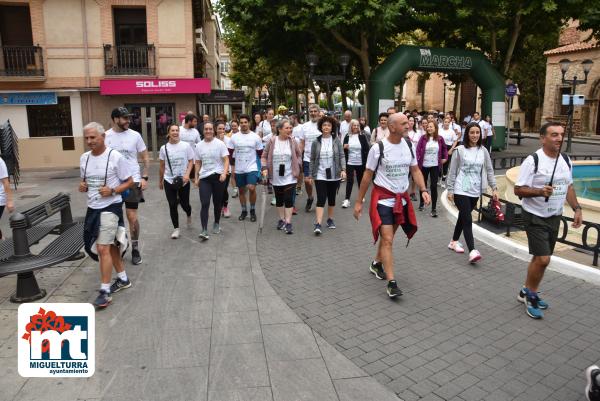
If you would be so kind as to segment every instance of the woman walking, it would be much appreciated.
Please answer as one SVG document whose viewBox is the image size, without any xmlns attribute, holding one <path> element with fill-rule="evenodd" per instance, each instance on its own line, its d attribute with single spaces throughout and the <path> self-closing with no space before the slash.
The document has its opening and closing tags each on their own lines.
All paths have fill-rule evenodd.
<svg viewBox="0 0 600 401">
<path fill-rule="evenodd" d="M 170 124 L 167 128 L 168 142 L 160 148 L 159 155 L 160 162 L 159 167 L 159 189 L 164 190 L 169 206 L 170 215 L 174 230 L 171 235 L 172 240 L 180 237 L 178 210 L 178 203 L 187 214 L 187 226 L 191 227 L 191 213 L 192 211 L 189 200 L 190 192 L 190 174 L 194 160 L 194 154 L 193 150 L 189 144 L 180 140 L 179 127 L 177 124 Z"/>
<path fill-rule="evenodd" d="M 213 234 L 220 234 L 220 228 L 219 224 L 221 215 L 223 196 L 226 184 L 227 172 L 229 168 L 229 152 L 225 143 L 215 138 L 214 128 L 212 123 L 206 123 L 204 126 L 204 140 L 196 145 L 196 169 L 197 173 L 195 181 L 199 189 L 201 205 L 201 214 L 200 212 L 202 230 L 199 236 L 202 240 L 209 240 L 208 227 L 208 219 L 211 197 L 213 201 L 214 222 L 213 227 Z"/>
<path fill-rule="evenodd" d="M 443 120 L 442 124 L 439 129 L 439 134 L 444 140 L 448 155 L 448 161 L 443 165 L 442 182 L 442 188 L 445 188 L 446 184 L 446 179 L 448 168 L 451 162 L 452 155 L 454 150 L 458 145 L 458 136 L 454 130 L 451 123 L 451 118 L 447 115 Z"/>
<path fill-rule="evenodd" d="M 437 203 L 437 182 L 443 165 L 447 160 L 448 156 L 446 147 L 443 138 L 438 135 L 438 127 L 436 121 L 429 121 L 426 126 L 426 133 L 420 139 L 418 143 L 416 152 L 418 164 L 424 176 L 425 185 L 430 177 L 431 206 L 432 204 L 431 217 L 437 217 L 436 205 Z M 419 211 L 424 211 L 424 201 L 422 191 L 420 197 Z"/>
<path fill-rule="evenodd" d="M 228 203 L 229 197 L 228 188 L 231 176 L 231 167 L 228 168 L 230 169 L 226 171 L 226 178 L 224 187 L 222 207 L 222 216 L 226 218 L 231 218 L 231 213 L 228 207 Z M 226 127 L 225 122 L 219 120 L 216 124 L 216 135 L 219 140 L 225 143 L 226 146 L 228 146 L 231 140 L 229 136 L 226 135 Z"/>
<path fill-rule="evenodd" d="M 316 216 L 316 221 L 314 225 L 314 234 L 319 236 L 322 232 L 322 221 L 324 210 L 325 202 L 328 201 L 328 213 L 327 226 L 330 230 L 336 228 L 333 218 L 337 191 L 339 187 L 340 180 L 345 178 L 345 158 L 342 145 L 339 139 L 334 134 L 337 122 L 333 117 L 328 116 L 324 116 L 317 122 L 317 127 L 321 134 L 312 144 L 311 150 L 310 171 L 310 182 L 314 181 L 317 193 Z"/>
<path fill-rule="evenodd" d="M 277 225 L 277 230 L 283 230 L 288 234 L 292 234 L 293 230 L 291 221 L 293 210 L 293 203 L 296 185 L 300 171 L 301 152 L 299 147 L 292 136 L 292 130 L 293 128 L 288 119 L 280 119 L 275 126 L 277 135 L 273 135 L 267 143 L 263 152 L 261 161 L 263 177 L 270 179 L 274 190 L 277 210 L 279 217 Z"/>
<path fill-rule="evenodd" d="M 378 119 L 379 125 L 371 131 L 371 137 L 370 139 L 372 145 L 373 144 L 386 138 L 390 136 L 389 130 L 387 125 L 389 116 L 389 114 L 385 112 L 379 113 Z"/>
<path fill-rule="evenodd" d="M 493 190 L 493 199 L 497 200 L 498 196 L 493 167 L 489 153 L 482 143 L 481 127 L 476 123 L 470 123 L 466 128 L 466 134 L 464 140 L 464 144 L 457 147 L 449 169 L 447 182 L 448 190 L 448 199 L 455 204 L 459 212 L 452 239 L 447 248 L 459 253 L 464 253 L 464 249 L 458 241 L 462 232 L 469 251 L 469 262 L 474 263 L 481 259 L 481 253 L 475 249 L 472 228 L 472 212 L 484 189 L 488 186 Z"/>
<path fill-rule="evenodd" d="M 343 145 L 346 162 L 346 188 L 345 199 L 342 204 L 342 208 L 348 208 L 350 204 L 350 197 L 352 192 L 354 181 L 354 176 L 356 175 L 358 189 L 360 185 L 364 173 L 369 149 L 369 140 L 367 134 L 361 130 L 360 124 L 358 120 L 352 119 L 349 124 L 349 134 L 345 136 Z"/>
</svg>

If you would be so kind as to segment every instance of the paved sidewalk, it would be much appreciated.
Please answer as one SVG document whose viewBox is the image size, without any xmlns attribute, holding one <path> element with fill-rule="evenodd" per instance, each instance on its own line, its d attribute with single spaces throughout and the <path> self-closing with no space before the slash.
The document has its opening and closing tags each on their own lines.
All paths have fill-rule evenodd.
<svg viewBox="0 0 600 401">
<path fill-rule="evenodd" d="M 146 192 L 147 203 L 141 206 L 142 248 L 143 264 L 136 267 L 127 262 L 127 270 L 134 287 L 114 295 L 112 305 L 96 314 L 96 374 L 90 379 L 24 379 L 17 374 L 16 312 L 17 306 L 6 299 L 15 288 L 16 277 L 0 278 L 0 400 L 121 400 L 294 401 L 298 400 L 333 401 L 390 401 L 399 399 L 393 393 L 351 362 L 299 319 L 274 291 L 264 277 L 256 253 L 257 223 L 239 223 L 236 217 L 223 220 L 221 235 L 212 235 L 209 241 L 200 244 L 198 237 L 199 202 L 196 190 L 191 194 L 195 229 L 182 228 L 182 237 L 176 241 L 170 239 L 171 227 L 166 199 L 156 188 L 156 177 L 152 176 L 150 190 Z M 50 291 L 44 302 L 91 302 L 96 295 L 99 274 L 97 264 L 86 259 L 77 263 L 44 270 L 36 274 L 40 285 Z M 77 186 L 76 169 L 59 172 L 24 174 L 22 191 L 17 196 L 51 193 L 63 190 L 72 192 L 74 216 L 84 214 L 84 196 L 71 191 Z M 231 204 L 235 217 L 239 212 L 239 202 L 234 198 Z"/>
<path fill-rule="evenodd" d="M 285 238 L 273 228 L 276 218 L 273 211 L 267 215 L 267 227 L 263 235 L 258 237 L 259 259 L 267 280 L 300 317 L 325 339 L 355 363 L 406 400 L 554 400 L 559 401 L 584 400 L 584 368 L 600 360 L 600 288 L 583 281 L 548 271 L 543 284 L 543 296 L 551 305 L 544 320 L 536 321 L 526 316 L 523 304 L 517 302 L 516 295 L 525 277 L 526 263 L 476 241 L 484 259 L 476 266 L 468 265 L 467 255 L 457 255 L 446 249 L 453 228 L 439 205 L 440 216 L 436 219 L 430 217 L 428 212 L 418 212 L 419 230 L 406 249 L 406 238 L 401 234 L 395 244 L 396 278 L 405 295 L 396 301 L 389 300 L 385 291 L 385 282 L 376 279 L 367 269 L 375 253 L 366 209 L 360 224 L 353 219 L 351 209 L 342 209 L 338 206 L 335 211 L 337 230 L 326 230 L 320 238 L 312 235 L 313 214 L 300 213 L 294 220 L 295 232 L 292 238 Z M 285 259 L 281 257 L 281 243 L 288 243 Z M 297 205 L 303 207 L 305 198 L 300 197 Z"/>
</svg>

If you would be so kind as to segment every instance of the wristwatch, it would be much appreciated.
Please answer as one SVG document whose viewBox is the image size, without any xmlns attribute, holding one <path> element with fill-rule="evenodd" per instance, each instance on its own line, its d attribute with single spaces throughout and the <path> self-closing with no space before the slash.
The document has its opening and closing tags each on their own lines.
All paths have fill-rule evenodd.
<svg viewBox="0 0 600 401">
<path fill-rule="evenodd" d="M 141 178 L 148 182 L 149 181 L 149 177 L 148 176 L 144 176 Z"/>
<path fill-rule="evenodd" d="M 580 205 L 579 204 L 577 205 L 576 206 L 572 208 L 573 212 L 577 212 L 575 211 L 580 210 L 582 209 Z"/>
</svg>

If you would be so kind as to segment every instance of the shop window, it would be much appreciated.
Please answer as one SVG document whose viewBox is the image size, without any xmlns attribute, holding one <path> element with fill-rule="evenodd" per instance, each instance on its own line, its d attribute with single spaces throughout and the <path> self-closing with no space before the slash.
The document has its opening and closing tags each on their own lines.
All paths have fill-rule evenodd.
<svg viewBox="0 0 600 401">
<path fill-rule="evenodd" d="M 56 105 L 45 105 L 27 106 L 27 113 L 30 137 L 54 137 L 73 136 L 70 103 L 70 97 L 58 97 L 58 101 Z"/>
</svg>

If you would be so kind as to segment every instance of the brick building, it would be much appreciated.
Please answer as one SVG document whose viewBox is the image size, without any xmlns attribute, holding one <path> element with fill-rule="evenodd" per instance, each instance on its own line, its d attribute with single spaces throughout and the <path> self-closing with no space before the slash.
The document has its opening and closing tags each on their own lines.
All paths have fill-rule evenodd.
<svg viewBox="0 0 600 401">
<path fill-rule="evenodd" d="M 572 63 L 566 74 L 566 78 L 570 79 L 577 75 L 578 80 L 584 78 L 581 62 L 587 59 L 593 60 L 594 64 L 588 76 L 587 84 L 577 86 L 576 94 L 585 95 L 585 104 L 581 106 L 575 106 L 573 122 L 574 135 L 600 135 L 600 111 L 599 107 L 600 91 L 600 44 L 595 40 L 587 40 L 590 36 L 590 32 L 583 32 L 577 29 L 579 24 L 575 21 L 570 21 L 561 33 L 559 40 L 559 47 L 549 50 L 544 53 L 547 58 L 545 90 L 545 96 L 542 114 L 542 121 L 561 121 L 566 122 L 568 106 L 561 105 L 562 95 L 571 94 L 571 86 L 562 83 L 562 75 L 559 63 L 561 59 L 569 59 Z"/>
<path fill-rule="evenodd" d="M 84 150 L 82 126 L 89 121 L 97 121 L 110 128 L 110 111 L 115 107 L 125 105 L 134 113 L 131 128 L 141 132 L 149 149 L 155 152 L 165 140 L 166 125 L 181 118 L 187 111 L 199 111 L 198 94 L 220 88 L 221 78 L 219 56 L 220 31 L 209 0 L 15 0 L 8 3 L 0 2 L 0 124 L 9 119 L 19 137 L 21 165 L 25 168 L 66 167 L 78 165 L 79 157 Z"/>
</svg>

